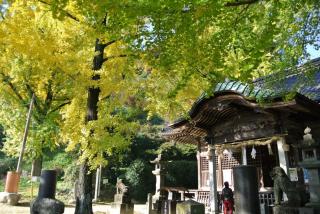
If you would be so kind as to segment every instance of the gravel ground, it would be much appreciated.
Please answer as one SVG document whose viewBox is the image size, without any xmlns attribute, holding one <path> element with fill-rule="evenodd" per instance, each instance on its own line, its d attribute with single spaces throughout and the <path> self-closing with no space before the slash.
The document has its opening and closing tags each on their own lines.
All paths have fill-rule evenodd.
<svg viewBox="0 0 320 214">
<path fill-rule="evenodd" d="M 20 206 L 12 206 L 0 203 L 0 214 L 29 214 L 30 212 L 29 204 L 27 203 L 22 203 L 18 205 Z M 105 214 L 107 210 L 109 205 L 105 205 L 95 204 L 93 206 L 93 210 L 95 214 Z M 135 214 L 144 214 L 145 206 L 146 205 L 135 205 Z M 67 206 L 65 209 L 65 213 L 63 214 L 74 214 L 74 207 L 70 206 Z"/>
</svg>

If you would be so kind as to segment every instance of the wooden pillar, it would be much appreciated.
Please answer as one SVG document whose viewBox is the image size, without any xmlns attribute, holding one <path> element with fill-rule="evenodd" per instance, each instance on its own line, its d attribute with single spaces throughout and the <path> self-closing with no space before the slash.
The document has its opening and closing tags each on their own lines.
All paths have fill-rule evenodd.
<svg viewBox="0 0 320 214">
<path fill-rule="evenodd" d="M 242 165 L 247 165 L 247 157 L 246 146 L 243 146 L 242 149 Z"/>
<path fill-rule="evenodd" d="M 209 164 L 209 177 L 210 195 L 210 212 L 211 214 L 215 214 L 218 213 L 218 201 L 216 176 L 216 171 L 215 154 L 215 150 L 213 145 L 212 144 L 213 140 L 211 139 L 213 138 L 209 139 L 209 145 L 210 143 L 208 150 L 210 147 Z"/>
<path fill-rule="evenodd" d="M 280 137 L 277 141 L 277 148 L 278 152 L 279 162 L 280 167 L 284 170 L 287 175 L 289 176 L 288 171 L 289 166 L 289 162 L 287 152 L 285 152 L 283 148 L 283 144 L 285 144 L 285 137 Z M 283 195 L 284 201 L 287 201 L 288 199 L 286 194 L 284 192 Z"/>
<path fill-rule="evenodd" d="M 197 156 L 197 165 L 198 181 L 198 189 L 201 189 L 201 161 L 200 156 L 201 148 L 201 144 L 202 143 L 198 142 L 197 153 L 196 158 Z"/>
<path fill-rule="evenodd" d="M 218 188 L 222 189 L 223 187 L 223 176 L 222 165 L 223 157 L 220 153 L 218 156 L 218 180 L 219 182 L 217 186 L 218 186 Z"/>
<path fill-rule="evenodd" d="M 278 151 L 279 163 L 280 167 L 283 168 L 283 169 L 288 176 L 288 172 L 289 164 L 287 152 L 285 152 L 283 148 L 283 144 L 285 144 L 285 137 L 279 137 L 281 138 L 277 140 L 277 147 Z"/>
</svg>

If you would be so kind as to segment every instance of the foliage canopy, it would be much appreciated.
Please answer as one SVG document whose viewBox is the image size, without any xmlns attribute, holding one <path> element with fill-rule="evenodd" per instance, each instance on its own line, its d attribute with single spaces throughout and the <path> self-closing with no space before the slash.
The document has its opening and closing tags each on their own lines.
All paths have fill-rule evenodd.
<svg viewBox="0 0 320 214">
<path fill-rule="evenodd" d="M 131 135 L 137 127 L 136 123 L 129 121 L 123 110 L 130 103 L 150 110 L 150 115 L 158 113 L 168 118 L 177 118 L 177 112 L 186 112 L 195 99 L 204 91 L 208 91 L 218 82 L 226 78 L 237 79 L 247 82 L 257 77 L 289 67 L 308 57 L 306 50 L 307 45 L 319 45 L 319 7 L 318 0 L 269 0 L 220 0 L 216 1 L 202 0 L 181 1 L 175 0 L 154 1 L 150 0 L 128 0 L 124 1 L 40 0 L 17 0 L 8 2 L 8 10 L 1 8 L 0 35 L 0 50 L 1 103 L 0 119 L 7 133 L 6 150 L 13 153 L 21 135 L 27 103 L 32 93 L 36 94 L 36 105 L 29 148 L 29 152 L 37 154 L 45 147 L 53 148 L 55 144 L 62 142 L 68 143 L 69 150 L 81 148 L 83 160 L 88 160 L 92 166 L 105 162 L 103 157 L 105 153 L 111 153 L 116 148 L 124 149 L 130 140 Z M 100 88 L 98 120 L 85 123 L 87 97 L 85 95 L 89 87 Z M 105 45 L 103 67 L 98 70 L 92 70 L 92 59 L 101 53 L 93 51 L 95 40 Z M 91 78 L 96 75 L 101 75 L 98 81 Z"/>
</svg>

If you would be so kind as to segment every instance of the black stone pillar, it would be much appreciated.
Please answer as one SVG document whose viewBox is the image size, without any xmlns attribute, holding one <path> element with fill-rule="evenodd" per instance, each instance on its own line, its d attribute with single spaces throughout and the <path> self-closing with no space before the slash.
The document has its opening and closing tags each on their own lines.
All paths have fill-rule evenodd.
<svg viewBox="0 0 320 214">
<path fill-rule="evenodd" d="M 236 213 L 247 214 L 260 214 L 260 206 L 258 188 L 257 172 L 257 168 L 253 166 L 238 166 L 233 168 L 234 184 L 234 189 L 235 209 Z"/>
<path fill-rule="evenodd" d="M 56 170 L 42 170 L 40 179 L 40 183 L 38 197 L 30 203 L 30 213 L 33 214 L 63 214 L 64 212 L 64 203 L 60 201 L 55 199 L 56 183 Z"/>
<path fill-rule="evenodd" d="M 42 170 L 40 179 L 40 183 L 38 197 L 39 199 L 46 198 L 55 199 L 56 183 L 56 170 Z"/>
</svg>

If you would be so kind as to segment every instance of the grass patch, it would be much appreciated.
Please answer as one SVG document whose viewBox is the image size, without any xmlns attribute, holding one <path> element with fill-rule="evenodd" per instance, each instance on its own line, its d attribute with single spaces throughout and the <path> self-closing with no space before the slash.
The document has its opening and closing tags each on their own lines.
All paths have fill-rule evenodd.
<svg viewBox="0 0 320 214">
<path fill-rule="evenodd" d="M 19 188 L 19 192 L 22 196 L 23 200 L 31 201 L 32 199 L 36 197 L 38 193 L 39 184 L 38 180 L 37 182 L 31 182 L 31 179 L 27 177 L 22 177 L 20 180 Z"/>
<path fill-rule="evenodd" d="M 31 184 L 31 180 L 27 177 L 21 177 L 20 179 L 18 192 L 22 195 L 22 200 L 25 201 L 30 201 L 37 196 L 38 192 L 39 184 L 39 182 L 32 182 Z M 4 191 L 5 187 L 5 179 L 1 179 L 0 184 L 0 190 L 3 191 Z"/>
<path fill-rule="evenodd" d="M 4 191 L 4 190 L 5 186 L 4 188 L 5 183 L 4 185 L 4 179 L 1 179 L 0 182 L 0 192 Z"/>
<path fill-rule="evenodd" d="M 22 196 L 22 201 L 26 201 L 28 202 L 34 199 L 38 194 L 40 181 L 32 182 L 31 183 L 31 179 L 27 177 L 21 177 L 20 179 L 19 188 L 19 192 Z M 57 199 L 62 201 L 67 204 L 73 197 L 73 190 L 67 187 L 64 181 L 58 181 L 57 184 L 56 193 L 56 197 Z M 5 187 L 5 179 L 1 179 L 0 182 L 0 192 L 4 191 Z"/>
</svg>

